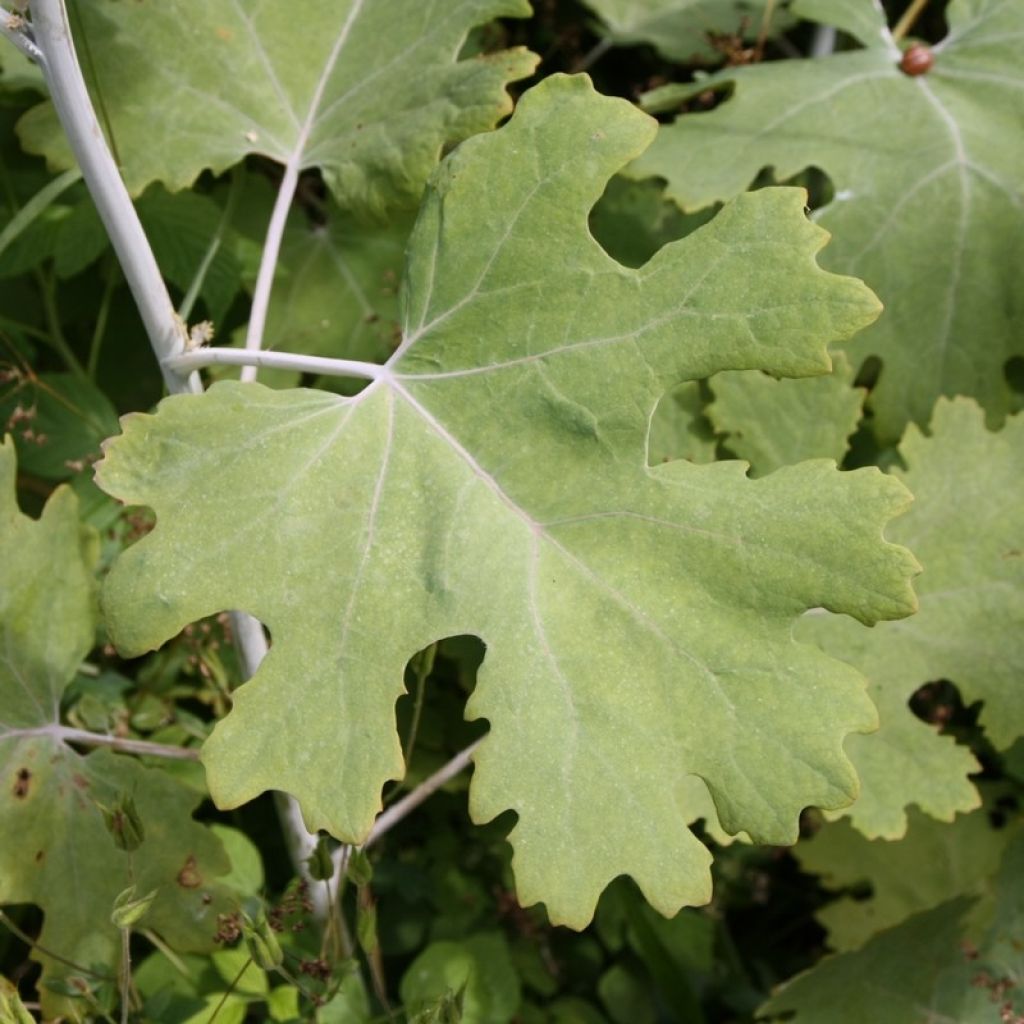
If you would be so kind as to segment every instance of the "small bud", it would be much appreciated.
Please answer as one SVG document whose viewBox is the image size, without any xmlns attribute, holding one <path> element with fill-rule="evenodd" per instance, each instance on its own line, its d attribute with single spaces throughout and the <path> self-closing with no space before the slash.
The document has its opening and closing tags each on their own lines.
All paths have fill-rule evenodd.
<svg viewBox="0 0 1024 1024">
<path fill-rule="evenodd" d="M 357 940 L 359 945 L 367 955 L 373 955 L 378 947 L 377 922 L 376 906 L 371 902 L 361 900 L 357 906 L 357 917 L 356 924 Z"/>
<path fill-rule="evenodd" d="M 325 835 L 320 835 L 315 848 L 306 861 L 310 875 L 314 880 L 325 881 L 333 878 L 334 867 L 329 846 L 329 838 Z"/>
<path fill-rule="evenodd" d="M 256 921 L 245 914 L 242 915 L 242 933 L 251 957 L 258 967 L 266 971 L 276 970 L 283 962 L 283 954 L 276 936 L 270 926 L 262 909 Z"/>
<path fill-rule="evenodd" d="M 371 883 L 373 875 L 372 865 L 366 853 L 361 850 L 353 848 L 350 854 L 347 873 L 350 880 L 358 887 L 363 887 Z"/>
<path fill-rule="evenodd" d="M 111 916 L 111 923 L 119 929 L 131 928 L 147 913 L 156 897 L 158 890 L 153 890 L 141 897 L 136 898 L 136 889 L 133 885 L 122 891 L 116 898 Z"/>
<path fill-rule="evenodd" d="M 97 804 L 103 815 L 105 826 L 112 836 L 117 847 L 127 852 L 135 851 L 144 842 L 145 834 L 142 822 L 132 797 L 126 794 L 120 794 L 112 808 L 108 808 L 101 804 Z"/>
</svg>

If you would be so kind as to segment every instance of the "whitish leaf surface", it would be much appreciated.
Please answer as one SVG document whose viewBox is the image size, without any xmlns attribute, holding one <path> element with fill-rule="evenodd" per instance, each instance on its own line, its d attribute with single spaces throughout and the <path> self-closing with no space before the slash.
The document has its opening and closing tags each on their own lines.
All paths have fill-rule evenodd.
<svg viewBox="0 0 1024 1024">
<path fill-rule="evenodd" d="M 906 836 L 898 841 L 868 840 L 845 821 L 825 825 L 811 840 L 799 843 L 794 850 L 803 870 L 820 876 L 825 888 L 840 890 L 869 882 L 872 891 L 869 898 L 842 897 L 826 905 L 815 916 L 827 930 L 829 945 L 839 952 L 860 947 L 874 934 L 960 894 L 979 895 L 998 867 L 1008 841 L 1019 830 L 1006 827 L 995 829 L 985 810 L 958 816 L 953 823 L 942 823 L 912 809 Z"/>
<path fill-rule="evenodd" d="M 985 428 L 981 411 L 970 399 L 938 402 L 928 437 L 911 426 L 899 449 L 908 470 L 896 472 L 916 498 L 909 514 L 894 523 L 889 535 L 912 548 L 924 568 L 916 586 L 921 607 L 916 615 L 902 624 L 881 624 L 870 631 L 847 619 L 811 616 L 799 625 L 798 636 L 819 641 L 826 650 L 858 667 L 868 677 L 882 727 L 872 736 L 850 736 L 845 747 L 857 766 L 862 785 L 860 798 L 847 811 L 856 826 L 870 836 L 899 837 L 905 828 L 904 808 L 912 802 L 936 817 L 950 821 L 954 813 L 977 806 L 978 797 L 966 775 L 979 769 L 971 753 L 917 718 L 907 704 L 912 694 L 926 682 L 943 679 L 956 683 L 966 704 L 982 701 L 979 721 L 997 748 L 1004 749 L 1024 732 L 1024 699 L 1020 687 L 1024 663 L 1024 530 L 1019 510 L 1024 499 L 1024 419 L 1015 416 L 996 434 Z"/>
<path fill-rule="evenodd" d="M 720 63 L 725 55 L 710 44 L 711 35 L 756 35 L 760 28 L 765 5 L 764 0 L 584 0 L 586 6 L 600 17 L 606 37 L 617 45 L 650 44 L 670 60 L 687 63 L 695 60 Z M 782 15 L 776 9 L 775 20 L 777 25 Z"/>
<path fill-rule="evenodd" d="M 870 355 L 881 359 L 881 375 L 870 397 L 880 438 L 895 441 L 908 420 L 925 424 L 939 395 L 968 394 L 979 399 L 994 424 L 1011 408 L 1011 393 L 1003 373 L 1007 359 L 1024 353 L 1024 315 L 1018 269 L 1024 261 L 1024 204 L 1019 169 L 1024 161 L 1024 83 L 1018 41 L 1024 30 L 1024 5 L 997 0 L 953 1 L 948 7 L 949 35 L 935 50 L 935 65 L 928 74 L 910 78 L 899 70 L 899 52 L 892 41 L 815 60 L 785 61 L 727 71 L 720 80 L 734 82 L 733 95 L 711 112 L 684 115 L 666 128 L 631 173 L 667 178 L 669 193 L 690 210 L 738 194 L 767 166 L 780 181 L 814 165 L 830 176 L 835 196 L 816 219 L 836 237 L 822 260 L 825 267 L 863 278 L 879 294 L 887 311 L 847 349 L 856 366 Z M 878 32 L 885 31 L 880 11 L 876 11 Z"/>
<path fill-rule="evenodd" d="M 21 515 L 14 500 L 15 452 L 10 441 L 0 448 L 0 635 L 6 656 L 0 664 L 0 852 L 0 903 L 36 903 L 45 914 L 39 944 L 83 967 L 112 971 L 119 957 L 120 935 L 109 922 L 115 896 L 134 881 L 139 892 L 160 891 L 145 921 L 178 949 L 202 946 L 212 939 L 217 912 L 226 909 L 211 887 L 212 878 L 229 868 L 218 841 L 190 818 L 198 797 L 161 772 L 144 768 L 133 759 L 99 750 L 83 758 L 49 731 L 58 723 L 61 694 L 93 642 L 96 614 L 91 566 L 95 556 L 95 537 L 80 528 L 75 495 L 62 486 L 48 502 L 39 522 Z M 133 794 L 147 837 L 132 856 L 116 848 L 98 805 L 114 806 L 119 793 Z M 75 972 L 67 966 L 41 955 L 45 979 Z"/>
<path fill-rule="evenodd" d="M 724 435 L 727 449 L 749 462 L 758 476 L 806 459 L 821 457 L 841 461 L 848 448 L 848 439 L 859 421 L 864 397 L 863 389 L 853 387 L 853 372 L 844 354 L 833 355 L 833 371 L 829 375 L 799 380 L 779 380 L 765 373 L 749 372 L 727 372 L 716 375 L 709 383 L 716 400 L 707 408 L 707 415 L 717 431 Z"/>
<path fill-rule="evenodd" d="M 204 168 L 220 173 L 250 153 L 263 155 L 300 170 L 318 166 L 343 207 L 374 212 L 415 202 L 444 145 L 492 127 L 511 107 L 505 84 L 530 74 L 537 58 L 520 49 L 459 60 L 457 55 L 470 28 L 500 16 L 526 16 L 530 9 L 525 0 L 459 0 L 441 5 L 412 0 L 259 0 L 242 3 L 231 0 L 164 0 L 154 5 L 102 0 L 77 4 L 77 22 L 88 39 L 94 92 L 102 96 L 127 185 L 134 195 L 156 180 L 174 192 L 190 185 Z M 70 153 L 50 104 L 31 110 L 18 126 L 24 145 L 58 165 L 70 165 Z"/>
<path fill-rule="evenodd" d="M 108 579 L 105 600 L 114 637 L 125 651 L 142 652 L 211 610 L 243 608 L 267 624 L 275 640 L 268 658 L 203 748 L 213 794 L 226 807 L 273 787 L 298 795 L 308 824 L 353 841 L 365 837 L 380 806 L 381 785 L 404 770 L 393 711 L 408 658 L 440 637 L 473 633 L 488 649 L 467 714 L 489 720 L 491 732 L 476 754 L 470 809 L 478 821 L 515 809 L 514 868 L 523 901 L 547 900 L 553 920 L 583 925 L 607 881 L 628 872 L 663 912 L 709 898 L 708 852 L 685 827 L 684 779 L 705 778 L 725 829 L 778 843 L 794 842 L 800 808 L 848 803 L 857 783 L 840 747 L 844 734 L 873 727 L 875 716 L 856 672 L 791 639 L 792 621 L 818 604 L 870 621 L 911 611 L 913 557 L 882 539 L 883 524 L 905 506 L 905 488 L 874 470 L 842 475 L 820 461 L 749 481 L 742 464 L 646 466 L 647 422 L 668 387 L 730 367 L 807 375 L 828 369 L 824 345 L 873 319 L 878 306 L 861 283 L 827 274 L 813 260 L 825 236 L 805 219 L 799 190 L 764 190 L 726 207 L 711 223 L 634 271 L 613 262 L 588 233 L 587 216 L 612 173 L 649 143 L 656 125 L 626 102 L 599 97 L 585 77 L 554 76 L 525 96 L 508 127 L 460 145 L 435 175 L 413 234 L 402 301 L 404 342 L 377 379 L 354 398 L 223 382 L 201 397 L 170 398 L 154 416 L 129 416 L 101 466 L 102 486 L 121 500 L 153 507 L 158 526 L 121 558 Z"/>
<path fill-rule="evenodd" d="M 1019 833 L 1006 849 L 997 873 L 988 888 L 989 924 L 979 936 L 970 925 L 972 899 L 962 896 L 914 916 L 871 939 L 862 949 L 831 957 L 788 983 L 759 1011 L 773 1018 L 782 1014 L 797 1024 L 860 1024 L 865 1021 L 881 1024 L 908 1024 L 920 1021 L 955 1021 L 959 1024 L 990 1024 L 1016 1020 L 1024 1009 L 1019 983 L 1024 967 L 1024 841 Z"/>
</svg>

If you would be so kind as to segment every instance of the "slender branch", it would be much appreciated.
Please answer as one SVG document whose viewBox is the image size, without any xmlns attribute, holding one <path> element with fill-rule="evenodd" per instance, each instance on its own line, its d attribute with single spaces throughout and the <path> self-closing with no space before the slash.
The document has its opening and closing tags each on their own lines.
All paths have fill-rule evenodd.
<svg viewBox="0 0 1024 1024">
<path fill-rule="evenodd" d="M 22 930 L 0 909 L 0 922 L 12 932 L 19 940 L 48 957 L 73 969 L 84 975 L 111 982 L 116 980 L 113 976 L 92 970 L 62 956 L 43 946 Z"/>
<path fill-rule="evenodd" d="M 912 0 L 912 1 L 894 27 L 891 34 L 894 41 L 898 41 L 905 37 L 927 5 L 930 0 Z"/>
<path fill-rule="evenodd" d="M 179 307 L 178 313 L 182 320 L 187 322 L 204 283 L 209 269 L 221 247 L 228 228 L 231 224 L 245 177 L 245 163 L 238 165 L 233 174 L 225 206 L 218 224 L 200 264 Z"/>
<path fill-rule="evenodd" d="M 417 786 L 405 797 L 379 816 L 362 848 L 367 849 L 376 842 L 388 831 L 452 778 L 466 768 L 470 762 L 472 755 L 483 741 L 483 736 L 462 750 L 443 766 Z"/>
<path fill-rule="evenodd" d="M 835 27 L 827 25 L 817 25 L 812 40 L 809 54 L 811 58 L 822 58 L 830 55 L 834 52 L 837 34 Z"/>
<path fill-rule="evenodd" d="M 288 162 L 277 194 L 266 236 L 255 286 L 246 337 L 245 348 L 251 352 L 260 350 L 262 346 L 270 297 L 287 219 L 298 184 L 299 172 L 297 159 L 293 159 Z M 258 363 L 243 364 L 241 376 L 242 381 L 255 381 Z"/>
<path fill-rule="evenodd" d="M 0 32 L 28 58 L 41 66 L 43 65 L 43 57 L 42 53 L 31 37 L 29 29 L 21 15 L 0 6 Z"/>
<path fill-rule="evenodd" d="M 382 365 L 351 360 L 321 357 L 283 352 L 217 347 L 201 347 L 182 354 L 171 356 L 164 362 L 168 368 L 179 373 L 187 372 L 211 365 L 230 365 L 246 367 L 260 367 L 291 370 L 333 376 L 352 377 L 374 380 L 387 375 L 388 370 Z"/>
<path fill-rule="evenodd" d="M 5 730 L 0 736 L 0 740 L 38 736 L 48 737 L 59 742 L 79 744 L 85 746 L 105 746 L 119 752 L 156 756 L 174 760 L 198 760 L 200 752 L 197 748 L 188 748 L 91 732 L 54 723 L 49 725 L 33 728 Z"/>
<path fill-rule="evenodd" d="M 173 393 L 199 391 L 198 377 L 187 377 L 166 366 L 164 360 L 182 351 L 186 340 L 185 327 L 176 314 L 151 248 L 99 125 L 77 58 L 63 0 L 31 0 L 32 24 L 37 44 L 43 54 L 42 66 L 56 111 L 120 262 L 137 305 L 151 344 L 159 360 L 167 387 Z"/>
<path fill-rule="evenodd" d="M 79 168 L 72 168 L 49 182 L 19 209 L 0 233 L 0 253 L 4 252 L 12 242 L 67 189 L 82 178 Z"/>
</svg>

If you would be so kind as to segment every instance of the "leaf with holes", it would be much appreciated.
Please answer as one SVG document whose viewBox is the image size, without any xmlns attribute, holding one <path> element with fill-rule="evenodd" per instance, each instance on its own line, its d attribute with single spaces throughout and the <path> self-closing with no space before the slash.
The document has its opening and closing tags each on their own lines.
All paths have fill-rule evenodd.
<svg viewBox="0 0 1024 1024">
<path fill-rule="evenodd" d="M 870 397 L 876 431 L 883 440 L 896 441 L 908 420 L 925 424 L 939 395 L 970 394 L 979 400 L 994 425 L 1013 407 L 1004 369 L 1009 358 L 1024 355 L 1024 309 L 1017 275 L 1024 260 L 1024 196 L 1019 169 L 1024 161 L 1024 106 L 1019 99 L 1024 82 L 1017 39 L 1024 33 L 1024 5 L 997 0 L 953 0 L 948 7 L 949 35 L 935 50 L 934 65 L 929 73 L 912 77 L 899 69 L 901 58 L 876 5 L 874 31 L 861 24 L 872 8 L 863 3 L 858 22 L 866 47 L 814 60 L 786 61 L 730 70 L 698 88 L 734 86 L 732 95 L 711 112 L 684 115 L 662 130 L 656 143 L 629 173 L 667 178 L 669 194 L 688 210 L 739 194 L 765 166 L 781 181 L 809 167 L 821 168 L 831 179 L 835 194 L 815 219 L 836 236 L 822 260 L 826 268 L 864 278 L 887 306 L 884 315 L 847 348 L 856 365 L 873 355 L 881 361 L 880 377 Z"/>
<path fill-rule="evenodd" d="M 835 353 L 832 374 L 800 380 L 779 380 L 763 373 L 745 371 L 719 373 L 709 383 L 716 400 L 707 408 L 706 414 L 717 431 L 725 436 L 725 443 L 729 450 L 749 462 L 758 475 L 769 473 L 782 466 L 813 458 L 831 458 L 839 463 L 847 451 L 849 438 L 860 421 L 864 390 L 853 386 L 853 372 L 844 354 Z"/>
<path fill-rule="evenodd" d="M 899 837 L 906 827 L 905 807 L 912 803 L 942 820 L 978 805 L 978 796 L 967 775 L 980 769 L 971 752 L 917 718 L 907 705 L 915 690 L 931 680 L 950 680 L 958 686 L 965 704 L 982 701 L 979 721 L 996 748 L 1005 749 L 1024 733 L 1024 699 L 1019 688 L 1024 666 L 1024 537 L 1018 510 L 1024 498 L 1024 417 L 1015 416 L 996 434 L 985 429 L 981 410 L 969 399 L 939 400 L 928 437 L 910 426 L 899 450 L 908 470 L 896 473 L 916 497 L 910 512 L 891 527 L 892 538 L 910 546 L 924 566 L 917 587 L 921 607 L 915 616 L 902 624 L 880 624 L 870 631 L 842 617 L 810 617 L 799 624 L 797 636 L 820 643 L 826 651 L 853 664 L 869 678 L 882 727 L 872 736 L 850 736 L 846 745 L 863 783 L 860 798 L 844 812 L 868 836 Z"/>
<path fill-rule="evenodd" d="M 145 768 L 132 758 L 101 750 L 82 757 L 63 742 L 58 730 L 61 695 L 93 642 L 96 614 L 92 566 L 96 553 L 96 537 L 79 526 L 75 494 L 63 486 L 50 499 L 39 522 L 22 515 L 15 502 L 15 447 L 9 441 L 0 447 L 0 630 L 6 656 L 0 664 L 0 864 L 0 904 L 36 903 L 45 914 L 40 946 L 84 968 L 113 976 L 120 953 L 120 936 L 109 920 L 116 895 L 134 882 L 139 892 L 159 891 L 145 921 L 178 949 L 210 947 L 217 913 L 228 908 L 213 879 L 230 867 L 218 840 L 190 818 L 199 797 L 159 770 Z M 116 848 L 98 805 L 112 806 L 122 792 L 133 795 L 147 835 L 142 845 L 131 855 Z M 43 1000 L 51 1016 L 60 1010 L 60 1000 L 45 988 L 46 980 L 82 973 L 38 952 L 43 968 Z"/>
<path fill-rule="evenodd" d="M 825 346 L 874 319 L 878 304 L 861 283 L 824 273 L 814 261 L 825 235 L 805 219 L 800 190 L 766 190 L 737 200 L 697 233 L 665 247 L 639 271 L 610 259 L 588 232 L 587 217 L 612 173 L 649 143 L 656 125 L 626 102 L 597 96 L 586 77 L 553 76 L 525 95 L 508 127 L 461 144 L 434 176 L 412 236 L 402 300 L 404 342 L 367 388 L 354 397 L 223 382 L 202 396 L 171 397 L 152 415 L 128 417 L 99 470 L 102 487 L 121 500 L 154 508 L 157 528 L 122 556 L 107 579 L 104 602 L 113 636 L 125 652 L 142 653 L 209 611 L 243 608 L 267 624 L 274 639 L 269 656 L 203 748 L 213 796 L 223 806 L 235 806 L 272 787 L 297 794 L 309 825 L 350 841 L 364 839 L 380 806 L 381 786 L 404 770 L 393 715 L 408 658 L 442 636 L 474 633 L 488 648 L 467 715 L 489 720 L 491 732 L 476 753 L 470 812 L 481 822 L 515 809 L 514 867 L 522 900 L 547 902 L 553 920 L 582 926 L 607 882 L 627 872 L 666 914 L 709 897 L 708 851 L 686 828 L 685 781 L 692 774 L 707 781 L 723 828 L 772 843 L 794 842 L 801 807 L 848 803 L 857 785 L 840 745 L 849 731 L 871 729 L 876 719 L 858 673 L 791 639 L 792 621 L 809 607 L 823 605 L 869 622 L 911 612 L 913 557 L 882 539 L 882 528 L 907 502 L 903 486 L 873 469 L 844 475 L 818 461 L 750 481 L 741 463 L 645 465 L 648 421 L 660 396 L 673 385 L 727 368 L 760 368 L 784 375 L 826 372 Z"/>
<path fill-rule="evenodd" d="M 522 17 L 530 13 L 526 0 L 455 0 L 442 6 L 410 0 L 293 0 L 288 3 L 172 0 L 144 4 L 106 1 L 72 4 L 74 30 L 88 39 L 92 92 L 101 96 L 127 185 L 134 195 L 156 180 L 175 191 L 192 184 L 202 170 L 224 171 L 248 154 L 261 154 L 284 164 L 288 173 L 319 167 L 343 207 L 376 213 L 415 203 L 443 145 L 491 128 L 511 108 L 505 85 L 531 73 L 537 58 L 519 49 L 458 60 L 457 55 L 470 29 L 498 16 Z M 71 166 L 70 152 L 50 104 L 31 110 L 18 125 L 23 145 L 56 165 Z"/>
</svg>

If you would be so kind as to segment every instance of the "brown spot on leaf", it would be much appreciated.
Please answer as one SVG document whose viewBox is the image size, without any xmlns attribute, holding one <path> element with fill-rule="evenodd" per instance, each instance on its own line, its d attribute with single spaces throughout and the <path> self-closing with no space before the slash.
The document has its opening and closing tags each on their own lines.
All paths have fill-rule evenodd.
<svg viewBox="0 0 1024 1024">
<path fill-rule="evenodd" d="M 191 889 L 198 888 L 202 883 L 202 877 L 197 867 L 195 856 L 190 854 L 186 860 L 184 867 L 179 872 L 176 879 L 180 886 L 187 889 Z"/>
<path fill-rule="evenodd" d="M 220 26 L 215 29 L 216 36 L 223 41 L 228 42 L 233 38 L 234 34 L 232 30 L 224 26 Z"/>
<path fill-rule="evenodd" d="M 40 850 L 36 852 L 34 858 L 34 862 L 38 864 L 42 862 L 45 856 L 45 850 Z"/>
<path fill-rule="evenodd" d="M 72 775 L 72 780 L 77 788 L 83 790 L 87 790 L 91 784 L 89 782 L 83 775 L 76 773 Z"/>
<path fill-rule="evenodd" d="M 26 768 L 20 768 L 16 774 L 16 779 L 13 791 L 14 798 L 23 799 L 27 797 L 31 778 L 31 772 Z"/>
</svg>

